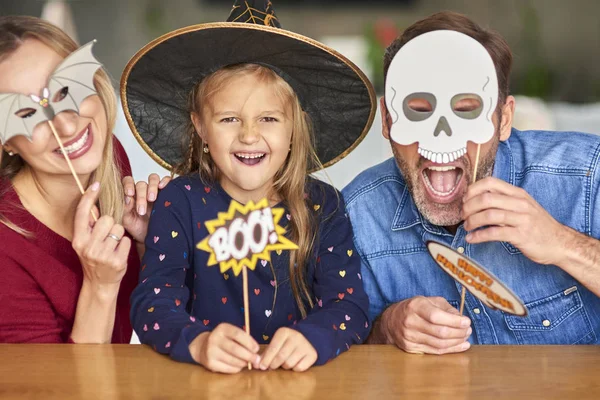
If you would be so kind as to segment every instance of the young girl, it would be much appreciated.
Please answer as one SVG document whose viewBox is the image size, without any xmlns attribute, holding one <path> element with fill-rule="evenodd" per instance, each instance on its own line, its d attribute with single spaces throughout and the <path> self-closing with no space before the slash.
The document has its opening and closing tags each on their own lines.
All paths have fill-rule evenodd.
<svg viewBox="0 0 600 400">
<path fill-rule="evenodd" d="M 150 222 L 139 285 L 132 295 L 132 322 L 141 341 L 179 361 L 196 362 L 213 371 L 235 374 L 249 363 L 262 370 L 280 368 L 303 371 L 315 364 L 323 364 L 356 343 L 361 343 L 370 331 L 367 316 L 368 300 L 363 290 L 359 259 L 354 248 L 352 231 L 341 196 L 334 188 L 308 176 L 309 167 L 319 164 L 312 142 L 310 117 L 303 109 L 297 93 L 287 81 L 297 81 L 271 67 L 255 63 L 235 63 L 206 75 L 193 85 L 188 102 L 190 123 L 186 134 L 188 154 L 174 170 L 179 176 L 160 194 Z M 243 203 L 267 198 L 270 205 L 285 208 L 286 213 L 280 224 L 286 228 L 288 237 L 299 246 L 299 250 L 272 252 L 271 262 L 261 261 L 249 275 L 251 337 L 245 333 L 241 278 L 228 271 L 222 275 L 218 267 L 207 267 L 208 253 L 195 248 L 209 234 L 204 223 L 227 210 L 232 199 Z M 351 121 L 360 124 L 360 129 L 344 123 L 344 128 L 355 132 L 355 141 L 370 124 L 370 115 Z M 371 107 L 372 99 L 369 95 L 358 107 Z M 259 344 L 269 344 L 264 351 L 260 352 Z M 322 120 L 323 116 L 316 112 L 310 115 Z M 319 74 L 314 74 L 315 83 L 319 81 Z M 139 134 L 140 124 L 133 124 Z M 334 149 L 342 153 L 348 149 Z"/>
</svg>

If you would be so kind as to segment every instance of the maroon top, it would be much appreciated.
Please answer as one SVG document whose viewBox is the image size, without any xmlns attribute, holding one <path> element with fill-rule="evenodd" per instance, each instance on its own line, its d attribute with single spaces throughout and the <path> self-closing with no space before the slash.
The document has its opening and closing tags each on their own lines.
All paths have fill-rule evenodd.
<svg viewBox="0 0 600 400">
<path fill-rule="evenodd" d="M 1 213 L 12 222 L 33 235 L 29 238 L 20 235 L 0 222 L 0 342 L 21 343 L 26 342 L 49 343 L 60 343 L 71 342 L 70 336 L 74 321 L 77 303 L 83 280 L 83 273 L 80 261 L 70 242 L 50 229 L 25 210 L 17 194 L 9 183 L 0 184 L 0 193 L 7 189 L 8 191 L 0 200 Z M 129 296 L 137 284 L 140 262 L 135 245 L 131 247 L 127 271 L 122 281 L 117 301 L 115 322 L 112 343 L 130 343 L 132 330 L 129 318 Z M 127 156 L 121 144 L 114 139 L 114 154 L 124 176 L 131 175 L 131 170 Z"/>
</svg>

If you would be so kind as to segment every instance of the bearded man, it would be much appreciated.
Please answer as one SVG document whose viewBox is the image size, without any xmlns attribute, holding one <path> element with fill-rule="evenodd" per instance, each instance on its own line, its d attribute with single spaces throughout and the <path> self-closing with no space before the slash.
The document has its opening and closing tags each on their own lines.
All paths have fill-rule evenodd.
<svg viewBox="0 0 600 400">
<path fill-rule="evenodd" d="M 515 100 L 509 93 L 509 78 L 512 61 L 511 49 L 499 34 L 481 27 L 464 15 L 448 12 L 435 14 L 412 25 L 387 48 L 384 60 L 384 74 L 389 81 L 388 69 L 401 49 L 423 34 L 439 30 L 459 32 L 475 40 L 487 50 L 495 68 L 493 103 L 484 94 L 463 96 L 458 89 L 446 116 L 436 114 L 435 90 L 427 86 L 441 75 L 454 85 L 466 74 L 477 80 L 480 72 L 470 64 L 469 54 L 448 58 L 441 55 L 433 67 L 404 73 L 399 77 L 416 92 L 405 97 L 396 90 L 385 92 L 381 102 L 383 136 L 390 141 L 394 157 L 361 173 L 342 191 L 353 227 L 356 247 L 362 259 L 362 278 L 369 297 L 372 332 L 367 342 L 393 344 L 408 352 L 439 354 L 462 352 L 474 344 L 598 344 L 600 336 L 600 183 L 600 140 L 597 136 L 572 132 L 519 131 L 512 128 Z M 490 308 L 467 292 L 464 316 L 458 312 L 462 286 L 442 270 L 428 254 L 427 241 L 441 242 L 483 265 L 523 300 L 529 312 L 523 318 Z M 470 132 L 463 149 L 446 154 L 431 152 L 418 143 L 399 144 L 415 133 L 410 129 L 429 122 L 433 116 L 430 144 L 465 132 Z M 496 106 L 489 109 L 489 140 L 481 144 L 479 160 L 476 164 L 478 131 L 477 118 L 491 102 Z M 416 62 L 413 57 L 399 60 L 399 64 Z M 452 74 L 445 70 L 450 65 L 458 67 Z M 476 182 L 471 184 L 476 166 Z M 407 119 L 417 124 L 402 123 Z"/>
</svg>

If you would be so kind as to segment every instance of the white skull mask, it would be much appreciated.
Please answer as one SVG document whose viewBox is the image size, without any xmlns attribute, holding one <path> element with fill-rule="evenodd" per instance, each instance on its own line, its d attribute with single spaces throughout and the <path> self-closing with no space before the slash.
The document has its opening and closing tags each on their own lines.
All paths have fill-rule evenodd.
<svg viewBox="0 0 600 400">
<path fill-rule="evenodd" d="M 419 142 L 419 154 L 435 163 L 446 163 L 454 161 L 465 154 L 468 141 L 478 144 L 486 143 L 493 137 L 494 131 L 492 116 L 498 102 L 498 85 L 495 67 L 490 55 L 479 42 L 467 35 L 455 31 L 439 30 L 420 35 L 406 43 L 393 58 L 386 77 L 385 98 L 388 111 L 392 117 L 391 138 L 399 144 L 406 145 Z M 409 107 L 409 101 L 418 99 L 431 105 L 425 111 Z M 457 102 L 466 98 L 471 100 L 471 104 L 478 104 L 478 107 L 465 110 L 455 107 Z"/>
</svg>

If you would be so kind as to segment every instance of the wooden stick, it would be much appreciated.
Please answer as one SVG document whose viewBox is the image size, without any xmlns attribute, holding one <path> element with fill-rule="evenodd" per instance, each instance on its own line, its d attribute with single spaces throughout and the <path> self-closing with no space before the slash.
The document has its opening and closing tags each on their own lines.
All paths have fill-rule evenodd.
<svg viewBox="0 0 600 400">
<path fill-rule="evenodd" d="M 480 152 L 480 144 L 478 144 L 477 147 L 476 157 L 474 169 L 473 174 L 472 183 L 476 182 L 477 171 L 478 167 Z M 463 314 L 466 292 L 464 285 L 463 285 L 461 293 L 461 298 L 460 307 L 459 311 L 461 316 Z"/>
<path fill-rule="evenodd" d="M 64 157 L 76 182 L 82 196 L 85 192 L 85 191 L 78 176 L 75 171 L 70 159 L 67 154 L 55 128 L 52 121 L 48 120 L 49 125 L 53 134 L 55 138 L 58 143 Z M 97 217 L 94 211 L 95 210 L 91 210 L 92 218 L 93 216 L 94 221 L 97 221 Z"/>
<path fill-rule="evenodd" d="M 245 330 L 248 335 L 250 335 L 250 328 L 249 309 L 248 286 L 248 280 L 247 267 L 244 265 L 242 270 L 243 274 L 243 294 L 244 308 L 245 326 Z M 252 364 L 248 361 L 248 370 L 252 370 Z"/>
</svg>

